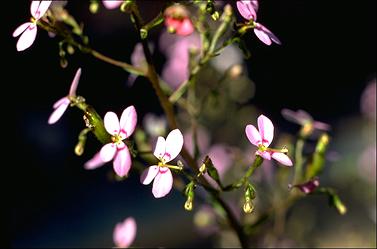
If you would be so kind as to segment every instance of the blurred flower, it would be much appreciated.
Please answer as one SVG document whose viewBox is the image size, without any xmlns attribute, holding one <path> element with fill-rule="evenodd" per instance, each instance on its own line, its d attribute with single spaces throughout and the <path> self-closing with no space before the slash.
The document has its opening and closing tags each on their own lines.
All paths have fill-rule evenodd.
<svg viewBox="0 0 377 249">
<path fill-rule="evenodd" d="M 364 115 L 372 121 L 376 122 L 376 78 L 374 78 L 374 79 L 370 81 L 365 89 L 362 94 L 360 106 L 362 114 Z"/>
<path fill-rule="evenodd" d="M 306 194 L 308 194 L 312 192 L 320 185 L 319 178 L 317 177 L 313 179 L 301 184 L 291 185 L 290 183 L 288 186 L 289 189 L 292 189 L 294 187 L 298 188 L 300 191 Z"/>
<path fill-rule="evenodd" d="M 157 157 L 160 161 L 158 165 L 154 165 L 144 170 L 140 178 L 141 183 L 145 185 L 149 184 L 154 180 L 152 191 L 155 198 L 160 198 L 166 196 L 170 191 L 173 185 L 173 177 L 169 168 L 172 166 L 166 164 L 178 156 L 183 146 L 183 141 L 184 141 L 182 133 L 177 128 L 168 134 L 166 141 L 162 136 L 158 137 L 158 138 L 154 152 L 155 157 Z"/>
<path fill-rule="evenodd" d="M 70 103 L 70 97 L 72 97 L 76 96 L 76 91 L 81 74 L 81 68 L 79 68 L 76 73 L 71 85 L 68 96 L 66 96 L 58 100 L 53 106 L 54 110 L 55 109 L 48 119 L 48 124 L 53 124 L 57 122 L 61 117 L 64 113 L 68 107 Z"/>
<path fill-rule="evenodd" d="M 141 43 L 137 43 L 135 46 L 133 51 L 131 55 L 131 61 L 132 65 L 146 72 L 148 69 L 148 65 L 145 57 L 143 48 Z M 130 73 L 127 84 L 131 87 L 138 76 Z M 150 50 L 153 51 L 154 47 L 152 43 L 149 43 L 148 45 Z"/>
<path fill-rule="evenodd" d="M 196 130 L 196 143 L 198 147 L 199 153 L 202 154 L 207 151 L 210 144 L 210 139 L 208 131 L 202 126 L 198 126 Z M 191 156 L 194 156 L 195 143 L 194 145 L 193 141 L 193 130 L 191 129 L 184 133 L 184 139 L 185 143 L 184 145 L 187 150 Z"/>
<path fill-rule="evenodd" d="M 251 1 L 237 1 L 237 8 L 240 14 L 247 20 L 251 21 L 251 24 L 254 29 L 255 34 L 261 41 L 267 45 L 271 45 L 273 41 L 274 42 L 280 45 L 281 41 L 268 29 L 263 25 L 257 22 L 256 23 L 257 17 L 258 6 L 259 7 L 258 1 L 254 0 L 249 0 Z"/>
<path fill-rule="evenodd" d="M 137 225 L 135 220 L 133 217 L 129 217 L 124 220 L 124 221 L 117 224 L 114 229 L 113 236 L 114 244 L 115 242 L 116 247 L 121 248 L 126 248 L 130 246 L 133 242 L 135 240 L 137 229 Z"/>
<path fill-rule="evenodd" d="M 165 9 L 164 13 L 165 21 L 165 26 L 166 26 L 169 33 L 175 33 L 178 35 L 184 36 L 189 35 L 194 32 L 194 27 L 189 17 L 189 13 L 188 11 L 183 5 L 179 4 L 175 4 Z"/>
<path fill-rule="evenodd" d="M 217 224 L 216 219 L 216 215 L 212 207 L 206 204 L 203 204 L 194 215 L 194 223 L 199 232 L 200 237 L 201 236 L 208 236 L 215 233 L 219 231 L 219 227 Z"/>
<path fill-rule="evenodd" d="M 102 2 L 104 6 L 108 9 L 114 9 L 119 7 L 123 2 L 123 0 L 103 0 Z"/>
<path fill-rule="evenodd" d="M 298 124 L 304 127 L 304 126 L 308 126 L 307 130 L 308 129 L 312 130 L 313 128 L 316 129 L 325 131 L 329 131 L 331 129 L 330 125 L 322 122 L 313 120 L 312 116 L 310 114 L 303 110 L 294 111 L 289 109 L 284 108 L 281 112 L 282 116 L 287 120 L 294 123 Z"/>
<path fill-rule="evenodd" d="M 117 116 L 114 112 L 106 112 L 104 119 L 104 125 L 107 132 L 112 135 L 112 142 L 106 144 L 101 148 L 100 153 L 100 158 L 105 162 L 109 162 L 114 158 L 113 164 L 114 172 L 121 177 L 127 175 L 130 169 L 131 165 L 131 157 L 127 145 L 122 141 L 129 137 L 134 131 L 136 126 L 137 120 L 137 114 L 134 106 L 129 106 L 122 113 L 120 121 Z"/>
<path fill-rule="evenodd" d="M 33 1 L 31 2 L 30 11 L 32 16 L 31 21 L 32 22 L 27 22 L 19 26 L 13 33 L 13 37 L 17 37 L 18 36 L 22 33 L 16 45 L 17 51 L 22 51 L 30 47 L 33 43 L 36 37 L 37 31 L 37 22 L 47 11 L 52 1 Z"/>
<path fill-rule="evenodd" d="M 358 160 L 357 166 L 359 175 L 365 180 L 371 184 L 375 184 L 376 182 L 376 144 L 375 144 L 368 146 L 362 153 Z"/>
<path fill-rule="evenodd" d="M 144 117 L 143 122 L 143 126 L 145 130 L 150 136 L 155 137 L 161 136 L 165 134 L 166 132 L 167 125 L 167 121 L 165 117 L 163 116 L 158 116 L 152 113 L 147 113 Z"/>
<path fill-rule="evenodd" d="M 238 65 L 239 67 L 234 69 L 240 71 L 239 73 L 232 73 L 236 75 L 237 75 L 241 74 L 242 68 L 243 58 L 241 50 L 234 46 L 235 45 L 230 45 L 225 48 L 221 53 L 221 54 L 215 57 L 211 60 L 210 61 L 211 65 L 215 67 L 219 72 L 224 72 L 229 69 L 233 66 Z"/>
<path fill-rule="evenodd" d="M 165 32 L 160 36 L 160 50 L 167 56 L 167 60 L 162 71 L 162 79 L 174 90 L 178 88 L 184 81 L 188 79 L 189 75 L 190 50 L 200 50 L 201 47 L 200 42 L 200 37 L 196 33 L 190 34 L 192 35 L 182 37 L 173 35 Z"/>
<path fill-rule="evenodd" d="M 245 130 L 247 137 L 252 144 L 258 147 L 256 154 L 268 160 L 272 158 L 276 160 L 282 164 L 288 166 L 293 166 L 292 162 L 288 156 L 282 152 L 277 151 L 269 149 L 268 147 L 271 143 L 273 139 L 274 133 L 274 127 L 270 119 L 263 115 L 258 116 L 258 127 L 259 131 L 252 125 L 247 125 Z"/>
</svg>

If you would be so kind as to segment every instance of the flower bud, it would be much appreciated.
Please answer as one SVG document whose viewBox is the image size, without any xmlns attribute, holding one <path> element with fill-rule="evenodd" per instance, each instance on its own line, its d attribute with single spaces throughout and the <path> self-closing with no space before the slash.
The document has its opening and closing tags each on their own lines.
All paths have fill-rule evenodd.
<svg viewBox="0 0 377 249">
<path fill-rule="evenodd" d="M 185 210 L 190 211 L 192 210 L 193 206 L 193 198 L 190 196 L 189 196 L 186 201 L 184 205 Z"/>
<path fill-rule="evenodd" d="M 251 200 L 247 200 L 247 202 L 246 200 L 243 206 L 243 210 L 245 213 L 249 213 L 253 212 L 254 208 L 254 206 Z"/>
<path fill-rule="evenodd" d="M 92 14 L 96 14 L 98 12 L 99 6 L 99 5 L 98 1 L 91 1 L 90 5 L 89 6 L 89 10 Z"/>
</svg>

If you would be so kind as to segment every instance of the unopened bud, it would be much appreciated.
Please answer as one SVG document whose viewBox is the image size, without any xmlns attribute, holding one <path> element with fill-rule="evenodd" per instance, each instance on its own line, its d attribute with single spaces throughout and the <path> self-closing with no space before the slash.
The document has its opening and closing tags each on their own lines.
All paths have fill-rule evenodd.
<svg viewBox="0 0 377 249">
<path fill-rule="evenodd" d="M 254 206 L 251 200 L 247 200 L 247 202 L 246 200 L 243 206 L 243 210 L 245 213 L 249 213 L 253 212 L 254 208 Z"/>
<path fill-rule="evenodd" d="M 130 9 L 130 5 L 131 7 L 132 1 L 130 0 L 126 0 L 128 1 L 125 1 L 121 4 L 120 9 L 122 12 L 128 12 Z"/>
<path fill-rule="evenodd" d="M 190 196 L 189 196 L 186 201 L 184 205 L 185 210 L 190 211 L 192 210 L 193 206 L 193 198 Z"/>
<path fill-rule="evenodd" d="M 65 58 L 61 58 L 60 61 L 60 65 L 62 68 L 66 68 L 68 66 L 68 62 Z"/>
<path fill-rule="evenodd" d="M 99 3 L 96 1 L 92 1 L 89 6 L 89 10 L 92 14 L 96 14 L 98 11 L 99 7 Z"/>
<path fill-rule="evenodd" d="M 81 141 L 76 145 L 74 150 L 76 155 L 80 156 L 82 155 L 84 151 L 84 147 L 82 142 Z"/>
<path fill-rule="evenodd" d="M 220 15 L 218 11 L 215 11 L 211 16 L 211 18 L 215 21 L 217 21 L 220 17 Z"/>
<path fill-rule="evenodd" d="M 148 30 L 141 28 L 140 31 L 140 36 L 142 40 L 143 38 L 143 40 L 147 38 L 148 34 Z"/>
<path fill-rule="evenodd" d="M 202 175 L 203 174 L 206 172 L 206 165 L 203 163 L 199 169 L 199 171 Z"/>
<path fill-rule="evenodd" d="M 339 213 L 339 214 L 343 215 L 346 214 L 347 210 L 347 208 L 342 202 L 338 196 L 336 195 L 337 196 L 333 196 L 333 203 Z"/>
<path fill-rule="evenodd" d="M 325 133 L 323 134 L 322 134 L 318 141 L 317 145 L 316 146 L 316 152 L 319 153 L 325 153 L 326 150 L 330 140 L 329 136 Z"/>
<path fill-rule="evenodd" d="M 75 50 L 73 47 L 74 46 L 68 45 L 67 47 L 67 51 L 70 55 L 74 54 Z"/>
</svg>

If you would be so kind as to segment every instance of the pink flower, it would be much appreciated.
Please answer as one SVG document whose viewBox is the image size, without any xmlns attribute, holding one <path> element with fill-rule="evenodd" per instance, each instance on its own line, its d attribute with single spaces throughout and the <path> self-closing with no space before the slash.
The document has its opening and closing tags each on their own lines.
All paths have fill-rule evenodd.
<svg viewBox="0 0 377 249">
<path fill-rule="evenodd" d="M 272 158 L 276 160 L 282 164 L 288 166 L 292 166 L 293 164 L 289 157 L 284 153 L 277 150 L 269 149 L 268 147 L 271 143 L 273 139 L 274 133 L 274 127 L 270 119 L 263 115 L 258 116 L 258 127 L 259 131 L 252 125 L 247 125 L 245 130 L 247 137 L 252 144 L 258 147 L 256 154 L 268 160 Z"/>
<path fill-rule="evenodd" d="M 92 170 L 100 167 L 104 165 L 106 163 L 101 159 L 100 152 L 97 152 L 93 157 L 84 164 L 84 168 L 87 170 Z"/>
<path fill-rule="evenodd" d="M 184 6 L 183 6 L 179 4 L 174 4 L 166 9 L 164 13 L 165 20 L 165 24 L 169 32 L 178 34 L 179 35 L 184 36 L 189 35 L 194 32 L 194 27 L 189 17 L 189 13 Z"/>
<path fill-rule="evenodd" d="M 264 43 L 267 45 L 271 45 L 273 41 L 274 42 L 280 45 L 281 41 L 268 29 L 263 25 L 257 22 L 256 23 L 257 17 L 257 13 L 259 6 L 259 4 L 257 0 L 250 0 L 248 1 L 237 1 L 237 8 L 240 14 L 247 20 L 251 21 L 252 25 L 253 26 L 255 35 Z"/>
<path fill-rule="evenodd" d="M 310 114 L 303 110 L 294 111 L 289 109 L 283 108 L 285 109 L 282 109 L 281 113 L 285 119 L 294 123 L 304 126 L 309 124 L 310 125 L 314 128 L 319 130 L 328 131 L 331 129 L 330 125 L 325 123 L 313 120 L 312 116 Z"/>
<path fill-rule="evenodd" d="M 317 177 L 313 179 L 301 184 L 293 185 L 289 184 L 288 187 L 290 189 L 292 189 L 294 187 L 298 188 L 300 191 L 306 194 L 312 193 L 320 184 L 319 178 Z"/>
<path fill-rule="evenodd" d="M 151 166 L 145 170 L 142 174 L 140 178 L 141 183 L 145 185 L 150 184 L 154 180 L 152 191 L 155 198 L 160 198 L 166 196 L 170 191 L 173 185 L 173 177 L 169 168 L 172 166 L 166 164 L 178 156 L 183 146 L 183 136 L 180 130 L 176 129 L 168 134 L 166 141 L 163 137 L 159 136 L 155 147 L 154 154 L 160 161 L 157 165 Z"/>
<path fill-rule="evenodd" d="M 124 221 L 119 223 L 115 226 L 113 234 L 113 238 L 115 245 L 119 248 L 126 248 L 130 246 L 133 242 L 135 240 L 137 229 L 137 225 L 135 220 L 133 217 L 129 217 L 124 220 Z"/>
<path fill-rule="evenodd" d="M 76 73 L 71 85 L 68 96 L 66 96 L 58 100 L 53 106 L 54 110 L 55 109 L 48 119 L 48 124 L 53 124 L 57 122 L 61 117 L 64 113 L 68 107 L 70 103 L 70 97 L 75 96 L 76 96 L 76 91 L 81 74 L 81 68 L 79 68 Z"/>
<path fill-rule="evenodd" d="M 31 3 L 30 10 L 32 17 L 30 22 L 27 22 L 19 26 L 13 33 L 13 37 L 17 37 L 18 36 L 22 33 L 16 45 L 17 51 L 22 51 L 30 47 L 33 43 L 36 37 L 37 31 L 37 21 L 45 14 L 49 7 L 52 1 L 32 1 Z"/>
<path fill-rule="evenodd" d="M 134 131 L 136 126 L 137 120 L 137 114 L 134 106 L 128 106 L 123 112 L 121 116 L 120 122 L 117 116 L 114 112 L 106 112 L 104 119 L 104 125 L 107 132 L 112 135 L 112 142 L 104 145 L 100 151 L 100 157 L 103 162 L 108 162 L 114 159 L 113 164 L 114 171 L 121 177 L 127 175 L 130 169 L 131 165 L 131 156 L 127 146 L 123 141 L 125 139 L 129 137 Z"/>
<path fill-rule="evenodd" d="M 251 19 L 256 20 L 257 18 L 257 12 L 259 7 L 259 3 L 258 0 L 245 0 L 241 1 L 238 1 L 236 2 L 237 8 L 239 12 L 246 20 L 250 20 Z"/>
<path fill-rule="evenodd" d="M 122 0 L 103 0 L 102 2 L 104 6 L 108 9 L 114 9 L 119 7 L 123 2 Z"/>
</svg>

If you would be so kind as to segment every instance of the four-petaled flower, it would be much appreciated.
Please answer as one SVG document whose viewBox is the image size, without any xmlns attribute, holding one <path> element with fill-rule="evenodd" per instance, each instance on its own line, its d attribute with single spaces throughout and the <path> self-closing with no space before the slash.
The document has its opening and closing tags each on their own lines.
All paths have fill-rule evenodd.
<svg viewBox="0 0 377 249">
<path fill-rule="evenodd" d="M 259 132 L 254 125 L 247 125 L 245 130 L 247 137 L 252 144 L 258 146 L 258 151 L 257 149 L 256 154 L 268 160 L 272 158 L 276 160 L 282 164 L 288 166 L 293 166 L 292 162 L 288 156 L 284 153 L 278 150 L 269 149 L 268 147 L 271 143 L 273 139 L 274 133 L 274 127 L 270 119 L 263 115 L 258 116 L 258 126 Z"/>
<path fill-rule="evenodd" d="M 115 226 L 113 234 L 113 238 L 115 245 L 119 248 L 126 248 L 130 246 L 133 242 L 136 236 L 137 228 L 136 222 L 134 218 L 133 217 L 129 217 L 124 220 L 124 221 L 119 223 Z"/>
<path fill-rule="evenodd" d="M 183 6 L 179 4 L 174 4 L 166 9 L 164 13 L 165 23 L 165 24 L 167 28 L 170 33 L 175 33 L 178 35 L 184 36 L 189 35 L 194 32 L 194 27 L 189 17 L 189 13 L 184 6 Z"/>
<path fill-rule="evenodd" d="M 142 174 L 140 178 L 141 183 L 145 185 L 149 184 L 154 180 L 152 191 L 155 198 L 160 198 L 166 196 L 170 191 L 172 187 L 173 183 L 173 177 L 168 165 L 166 164 L 178 156 L 183 146 L 183 136 L 179 129 L 175 129 L 168 134 L 166 141 L 163 137 L 159 136 L 155 147 L 154 154 L 160 161 L 157 165 L 151 166 L 145 170 Z"/>
<path fill-rule="evenodd" d="M 31 3 L 30 10 L 32 17 L 30 22 L 28 22 L 24 23 L 17 28 L 16 29 L 13 33 L 13 37 L 17 37 L 18 36 L 22 33 L 16 45 L 17 51 L 22 51 L 30 47 L 33 43 L 36 37 L 37 31 L 37 21 L 45 14 L 49 7 L 52 1 L 32 1 Z"/>
<path fill-rule="evenodd" d="M 55 109 L 48 119 L 48 124 L 53 124 L 57 122 L 61 117 L 64 113 L 68 107 L 71 101 L 70 98 L 76 96 L 76 91 L 81 74 L 81 68 L 79 68 L 76 73 L 71 85 L 68 96 L 66 96 L 58 100 L 53 106 L 54 110 Z"/>
<path fill-rule="evenodd" d="M 257 13 L 259 5 L 257 0 L 251 0 L 245 1 L 237 1 L 237 8 L 240 14 L 247 20 L 252 21 L 252 27 L 253 25 L 255 35 L 264 43 L 267 45 L 271 45 L 273 41 L 274 42 L 280 45 L 281 41 L 268 29 L 263 25 L 257 22 L 256 23 L 257 17 Z"/>
<path fill-rule="evenodd" d="M 136 126 L 137 120 L 137 114 L 134 106 L 128 106 L 123 112 L 119 122 L 118 116 L 113 112 L 106 112 L 104 119 L 104 125 L 107 132 L 112 135 L 111 138 L 112 142 L 106 144 L 101 148 L 100 153 L 100 158 L 105 162 L 109 162 L 114 158 L 113 164 L 114 172 L 121 177 L 127 175 L 130 169 L 131 165 L 131 156 L 127 145 L 122 141 L 129 137 L 134 131 Z"/>
</svg>

